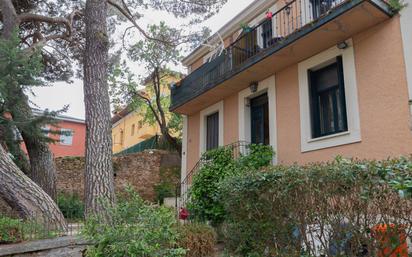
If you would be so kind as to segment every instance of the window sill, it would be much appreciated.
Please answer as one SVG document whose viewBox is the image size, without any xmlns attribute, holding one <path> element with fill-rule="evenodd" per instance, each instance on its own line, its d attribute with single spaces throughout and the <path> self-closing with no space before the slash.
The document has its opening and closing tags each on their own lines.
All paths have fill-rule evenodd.
<svg viewBox="0 0 412 257">
<path fill-rule="evenodd" d="M 336 147 L 349 144 L 361 142 L 361 138 L 360 131 L 354 130 L 356 131 L 348 131 L 339 133 L 318 138 L 313 139 L 309 139 L 303 142 L 302 141 L 301 151 L 302 153 L 319 150 L 329 148 Z"/>
<path fill-rule="evenodd" d="M 316 142 L 329 139 L 332 138 L 348 135 L 351 133 L 348 131 L 344 131 L 346 132 L 342 132 L 329 135 L 321 137 L 311 139 L 307 141 L 309 143 Z"/>
</svg>

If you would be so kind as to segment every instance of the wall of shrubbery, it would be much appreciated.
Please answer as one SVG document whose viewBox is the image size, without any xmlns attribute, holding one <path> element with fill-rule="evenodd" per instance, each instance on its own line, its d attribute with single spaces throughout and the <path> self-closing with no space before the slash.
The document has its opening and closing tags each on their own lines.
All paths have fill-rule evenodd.
<svg viewBox="0 0 412 257">
<path fill-rule="evenodd" d="M 290 257 L 319 256 L 408 256 L 405 238 L 412 238 L 412 158 L 403 158 L 380 161 L 367 161 L 347 160 L 339 157 L 329 163 L 322 163 L 303 166 L 269 166 L 264 163 L 251 164 L 255 160 L 263 160 L 267 149 L 256 147 L 257 151 L 247 158 L 236 160 L 231 159 L 231 153 L 226 149 L 219 149 L 211 154 L 212 162 L 195 176 L 190 194 L 191 200 L 190 205 L 192 218 L 211 222 L 219 227 L 227 249 L 233 256 L 286 256 Z"/>
</svg>

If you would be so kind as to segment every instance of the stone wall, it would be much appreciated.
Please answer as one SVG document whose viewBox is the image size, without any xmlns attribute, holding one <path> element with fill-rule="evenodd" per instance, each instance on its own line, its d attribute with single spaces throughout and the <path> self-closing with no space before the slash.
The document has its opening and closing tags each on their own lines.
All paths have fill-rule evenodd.
<svg viewBox="0 0 412 257">
<path fill-rule="evenodd" d="M 171 172 L 166 172 L 168 181 L 169 180 L 176 185 L 180 179 L 179 177 L 180 163 L 180 158 L 177 154 L 173 154 L 165 151 L 153 150 L 138 153 L 115 157 L 113 158 L 116 189 L 116 193 L 121 193 L 129 185 L 135 189 L 145 200 L 154 201 L 156 198 L 156 188 L 164 179 L 165 170 Z M 66 157 L 66 158 L 56 158 L 57 176 L 57 187 L 59 192 L 70 193 L 75 193 L 82 197 L 84 194 L 84 157 Z"/>
<path fill-rule="evenodd" d="M 176 185 L 180 180 L 180 157 L 176 154 L 165 151 L 155 150 L 151 150 L 138 153 L 115 157 L 113 158 L 114 166 L 116 189 L 117 194 L 123 192 L 126 186 L 129 185 L 135 189 L 143 199 L 150 201 L 155 201 L 157 196 L 156 187 L 166 182 L 172 185 Z M 59 192 L 70 194 L 77 193 L 80 197 L 84 197 L 84 157 L 63 157 L 55 159 L 57 171 L 57 188 Z M 0 214 L 11 216 L 16 216 L 7 205 L 0 198 Z"/>
</svg>

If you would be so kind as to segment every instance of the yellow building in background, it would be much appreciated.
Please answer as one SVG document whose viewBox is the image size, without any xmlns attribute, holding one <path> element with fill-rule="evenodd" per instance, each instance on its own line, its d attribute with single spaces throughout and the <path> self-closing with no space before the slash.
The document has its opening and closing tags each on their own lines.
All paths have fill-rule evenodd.
<svg viewBox="0 0 412 257">
<path fill-rule="evenodd" d="M 138 112 L 128 106 L 118 112 L 116 112 L 112 118 L 112 129 L 113 151 L 114 154 L 121 152 L 140 143 L 153 137 L 157 135 L 162 135 L 159 127 L 157 124 L 151 125 L 144 122 L 144 115 Z M 181 75 L 177 74 L 175 77 L 170 75 L 162 79 L 162 84 L 163 82 L 161 93 L 163 95 L 170 95 L 169 85 L 176 82 L 180 80 Z M 149 78 L 145 84 L 148 85 L 150 82 Z M 150 95 L 150 91 L 146 93 Z"/>
</svg>

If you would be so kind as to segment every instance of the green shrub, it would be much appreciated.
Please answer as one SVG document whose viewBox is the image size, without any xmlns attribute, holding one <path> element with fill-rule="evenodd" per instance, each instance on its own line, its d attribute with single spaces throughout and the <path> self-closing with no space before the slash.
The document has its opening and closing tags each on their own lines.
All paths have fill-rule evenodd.
<svg viewBox="0 0 412 257">
<path fill-rule="evenodd" d="M 164 198 L 171 197 L 175 197 L 176 195 L 176 186 L 180 181 L 180 166 L 178 167 L 162 167 L 160 170 L 160 184 L 156 185 L 154 189 L 156 194 L 156 202 L 162 204 L 164 203 Z"/>
<path fill-rule="evenodd" d="M 177 223 L 174 212 L 167 208 L 148 204 L 143 201 L 135 192 L 129 191 L 130 196 L 127 201 L 120 201 L 115 208 L 109 208 L 112 216 L 110 224 L 106 224 L 98 217 L 91 218 L 87 221 L 83 230 L 84 237 L 97 243 L 87 250 L 87 256 L 92 257 L 110 257 L 137 256 L 141 257 L 164 256 L 171 257 L 184 256 L 186 252 L 184 249 L 176 247 L 176 243 L 178 239 Z"/>
<path fill-rule="evenodd" d="M 22 229 L 23 225 L 22 221 L 21 221 L 17 219 L 13 219 L 6 217 L 0 217 L 0 244 L 10 243 L 14 243 L 23 241 L 23 233 Z"/>
<path fill-rule="evenodd" d="M 201 221 L 210 221 L 215 226 L 223 222 L 225 218 L 225 211 L 218 195 L 219 191 L 218 185 L 220 181 L 227 177 L 242 173 L 246 170 L 254 170 L 270 164 L 274 154 L 271 146 L 257 145 L 248 145 L 249 154 L 240 157 L 234 160 L 234 150 L 230 147 L 224 147 L 209 151 L 202 156 L 204 163 L 200 170 L 194 175 L 192 184 L 189 192 L 190 198 L 188 205 L 191 217 Z"/>
<path fill-rule="evenodd" d="M 180 236 L 177 244 L 180 248 L 187 249 L 186 257 L 207 257 L 214 256 L 215 247 L 216 243 L 216 234 L 213 228 L 207 225 L 198 223 L 192 223 L 179 226 L 178 228 Z"/>
<path fill-rule="evenodd" d="M 44 226 L 32 221 L 23 221 L 23 220 L 0 216 L 0 244 L 7 244 L 16 243 L 24 241 L 36 240 L 52 238 L 58 236 L 60 233 L 60 231 L 54 231 L 50 229 L 46 226 Z"/>
<path fill-rule="evenodd" d="M 265 172 L 248 172 L 235 177 L 230 177 L 221 182 L 219 186 L 221 194 L 219 195 L 227 215 L 226 222 L 226 245 L 231 252 L 244 256 L 377 256 L 376 249 L 399 245 L 399 240 L 387 240 L 392 245 L 384 245 L 373 238 L 371 231 L 379 224 L 392 224 L 397 228 L 406 225 L 406 236 L 411 237 L 412 223 L 410 217 L 412 210 L 412 202 L 410 198 L 412 191 L 412 159 L 404 158 L 379 162 L 375 161 L 353 161 L 337 158 L 334 162 L 304 166 L 276 166 Z M 359 255 L 360 251 L 368 255 Z"/>
<path fill-rule="evenodd" d="M 57 200 L 58 206 L 62 212 L 65 218 L 71 221 L 83 220 L 84 214 L 84 204 L 78 194 L 74 193 L 73 194 L 60 193 L 58 196 Z"/>
</svg>

